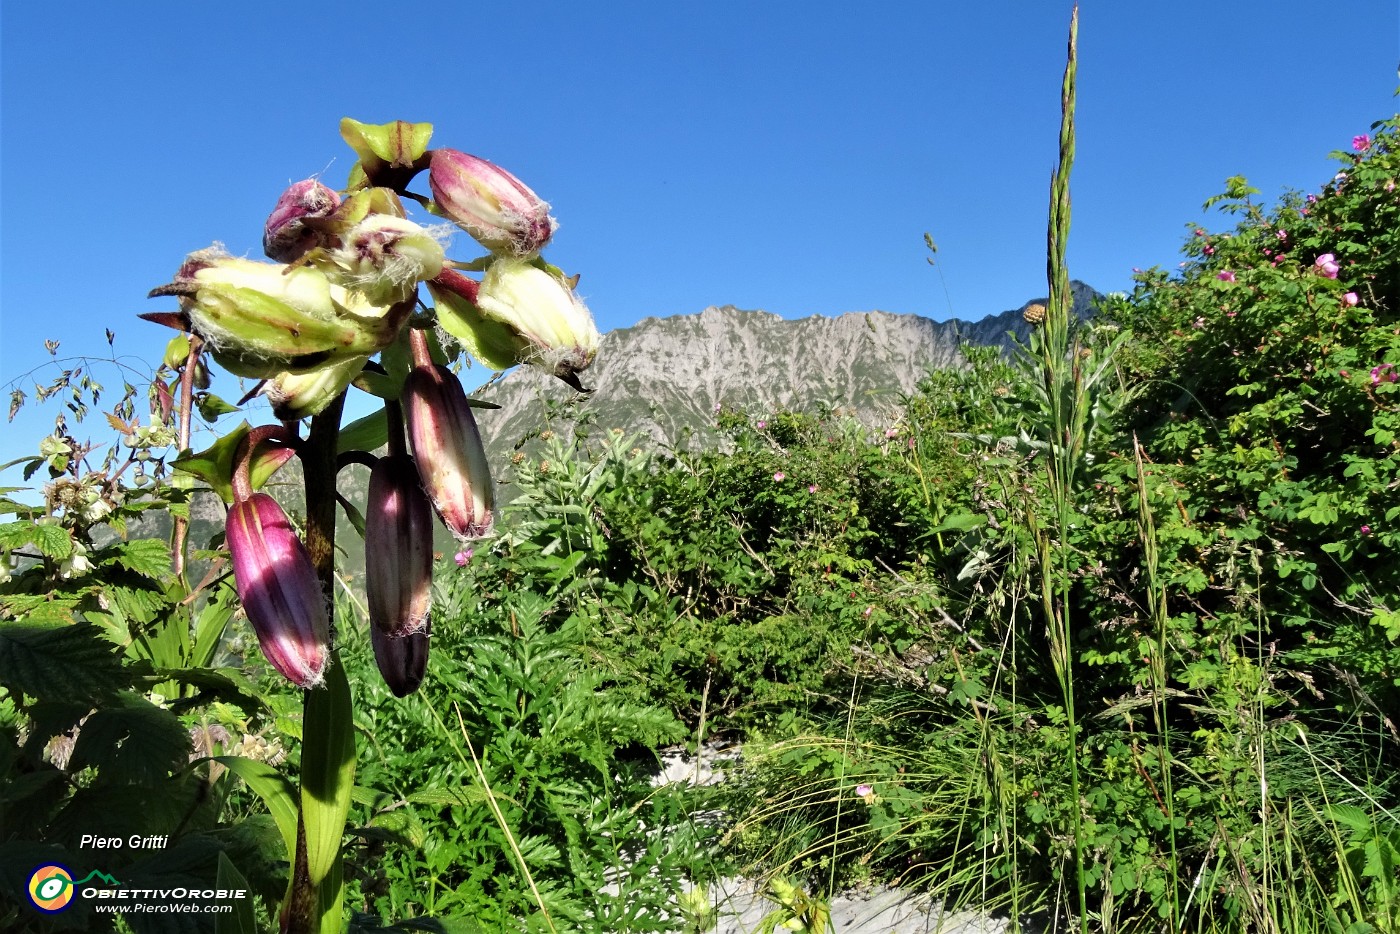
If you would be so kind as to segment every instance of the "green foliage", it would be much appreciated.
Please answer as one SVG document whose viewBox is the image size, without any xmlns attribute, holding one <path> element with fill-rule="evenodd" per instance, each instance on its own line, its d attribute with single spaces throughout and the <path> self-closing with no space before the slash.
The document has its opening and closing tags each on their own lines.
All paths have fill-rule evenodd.
<svg viewBox="0 0 1400 934">
<path fill-rule="evenodd" d="M 352 832 L 363 841 L 346 859 L 364 909 L 387 918 L 468 917 L 487 930 L 669 930 L 663 918 L 702 849 L 679 792 L 647 784 L 657 759 L 648 750 L 681 737 L 681 727 L 667 712 L 633 703 L 595 669 L 587 668 L 577 620 L 526 591 L 499 603 L 468 586 L 452 583 L 443 597 L 446 608 L 435 632 L 428 677 L 421 691 L 401 703 L 365 677 L 358 723 L 373 743 L 370 761 L 362 765 L 362 825 Z M 374 663 L 362 655 L 346 659 L 352 676 Z M 518 853 L 528 871 L 523 872 L 511 854 Z M 540 893 L 544 913 L 538 907 L 531 887 Z"/>
</svg>

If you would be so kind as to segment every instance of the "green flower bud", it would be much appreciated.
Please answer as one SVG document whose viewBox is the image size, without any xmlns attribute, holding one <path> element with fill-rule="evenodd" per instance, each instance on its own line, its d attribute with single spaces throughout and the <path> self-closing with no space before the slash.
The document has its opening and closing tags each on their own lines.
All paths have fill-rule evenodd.
<svg viewBox="0 0 1400 934">
<path fill-rule="evenodd" d="M 369 358 L 365 355 L 356 355 L 332 360 L 318 368 L 305 373 L 282 373 L 264 383 L 259 392 L 270 400 L 274 415 L 281 421 L 295 421 L 318 414 L 343 392 L 360 373 Z"/>
<path fill-rule="evenodd" d="M 440 325 L 493 368 L 503 369 L 505 363 L 531 363 L 577 386 L 577 374 L 587 368 L 596 356 L 600 337 L 591 314 L 567 282 L 557 275 L 523 260 L 499 259 L 491 264 L 481 282 L 474 290 L 464 283 L 476 284 L 462 276 L 442 275 L 429 286 L 438 302 L 438 316 Z"/>
<path fill-rule="evenodd" d="M 326 252 L 330 262 L 327 274 L 339 284 L 362 293 L 371 304 L 387 306 L 411 297 L 419 283 L 437 276 L 443 269 L 445 257 L 442 245 L 428 230 L 409 220 L 386 214 L 373 213 L 354 225 L 342 238 L 342 245 Z"/>
<path fill-rule="evenodd" d="M 308 267 L 291 267 L 230 257 L 216 247 L 190 255 L 172 284 L 155 289 L 151 295 L 179 295 L 187 328 L 202 337 L 220 363 L 236 375 L 265 380 L 283 372 L 305 373 L 339 357 L 370 354 L 391 342 L 398 328 L 385 315 L 385 309 L 372 306 L 364 298 L 332 285 L 321 271 Z"/>
</svg>

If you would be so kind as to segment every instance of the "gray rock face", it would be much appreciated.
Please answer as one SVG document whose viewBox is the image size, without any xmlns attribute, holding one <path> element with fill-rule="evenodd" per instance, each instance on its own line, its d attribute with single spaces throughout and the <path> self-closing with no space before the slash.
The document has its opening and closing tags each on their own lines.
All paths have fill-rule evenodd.
<svg viewBox="0 0 1400 934">
<path fill-rule="evenodd" d="M 697 314 L 645 319 L 633 326 L 604 334 L 596 362 L 581 378 L 595 392 L 579 404 L 596 415 L 599 426 L 639 433 L 662 445 L 685 446 L 685 428 L 698 429 L 712 421 L 716 404 L 760 413 L 780 409 L 843 408 L 870 422 L 896 407 L 901 394 L 911 393 L 929 368 L 961 365 L 962 342 L 1009 347 L 1008 330 L 1024 341 L 1030 328 L 1021 317 L 1024 306 L 971 322 L 956 319 L 940 323 L 924 317 L 875 311 L 787 320 L 769 312 L 740 310 L 732 306 L 710 307 Z M 542 427 L 547 400 L 564 402 L 574 395 L 565 385 L 535 369 L 521 367 L 483 391 L 481 397 L 502 406 L 500 410 L 479 413 L 478 421 L 495 463 L 525 435 Z M 1076 315 L 1088 317 L 1097 294 L 1087 284 L 1073 283 Z"/>
</svg>

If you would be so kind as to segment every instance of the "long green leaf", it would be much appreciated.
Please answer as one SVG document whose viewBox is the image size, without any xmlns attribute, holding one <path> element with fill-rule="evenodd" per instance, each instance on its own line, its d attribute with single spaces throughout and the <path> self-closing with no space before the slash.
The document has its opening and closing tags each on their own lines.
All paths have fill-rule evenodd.
<svg viewBox="0 0 1400 934">
<path fill-rule="evenodd" d="M 233 912 L 221 914 L 216 917 L 215 930 L 216 934 L 259 934 L 251 894 L 247 898 L 233 900 Z M 226 890 L 235 889 L 250 890 L 250 885 L 224 852 L 219 852 L 216 880 L 216 888 Z"/>
<path fill-rule="evenodd" d="M 333 652 L 323 687 L 309 691 L 306 695 L 303 738 L 301 806 L 306 829 L 309 876 L 314 883 L 320 884 L 336 865 L 350 803 L 355 764 L 354 726 L 349 685 L 337 652 Z"/>
<path fill-rule="evenodd" d="M 283 837 L 290 863 L 295 857 L 297 823 L 296 796 L 295 787 L 289 780 L 270 765 L 248 758 L 233 756 L 217 756 L 210 759 L 223 765 L 240 778 L 263 800 Z"/>
</svg>

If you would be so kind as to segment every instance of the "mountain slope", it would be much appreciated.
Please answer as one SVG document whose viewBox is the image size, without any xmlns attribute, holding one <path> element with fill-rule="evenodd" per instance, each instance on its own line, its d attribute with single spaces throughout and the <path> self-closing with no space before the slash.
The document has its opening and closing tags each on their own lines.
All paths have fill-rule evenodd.
<svg viewBox="0 0 1400 934">
<path fill-rule="evenodd" d="M 844 408 L 871 422 L 896 405 L 901 394 L 912 392 L 928 368 L 960 365 L 962 342 L 1009 347 L 1008 330 L 1024 341 L 1030 328 L 1021 317 L 1024 306 L 972 322 L 957 319 L 939 323 L 927 318 L 876 311 L 788 320 L 768 312 L 740 310 L 732 306 L 710 307 L 698 314 L 644 319 L 636 325 L 604 334 L 595 364 L 582 375 L 584 384 L 596 390 L 579 405 L 596 416 L 599 425 L 640 433 L 663 445 L 681 444 L 687 428 L 698 429 L 712 419 L 716 404 L 762 412 L 785 408 L 810 409 L 819 403 Z M 562 383 L 531 368 L 520 368 L 483 390 L 479 397 L 502 406 L 498 411 L 479 411 L 478 422 L 495 465 L 521 440 L 542 427 L 548 402 L 566 402 L 573 394 Z M 1073 283 L 1076 315 L 1089 316 L 1096 293 L 1084 283 Z"/>
</svg>

